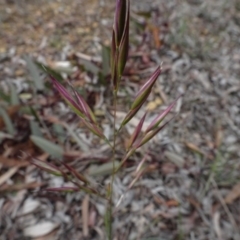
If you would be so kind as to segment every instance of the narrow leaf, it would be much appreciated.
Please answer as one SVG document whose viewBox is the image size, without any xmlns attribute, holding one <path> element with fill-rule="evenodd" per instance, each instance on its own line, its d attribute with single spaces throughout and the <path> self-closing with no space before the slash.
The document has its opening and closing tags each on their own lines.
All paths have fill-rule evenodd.
<svg viewBox="0 0 240 240">
<path fill-rule="evenodd" d="M 10 84 L 11 96 L 11 104 L 14 105 L 19 105 L 19 99 L 18 94 L 16 90 L 16 89 L 13 84 Z"/>
<path fill-rule="evenodd" d="M 52 156 L 56 158 L 62 159 L 64 152 L 63 148 L 60 146 L 45 139 L 44 138 L 32 135 L 30 138 L 34 143 L 35 144 L 45 152 L 49 153 Z"/>
<path fill-rule="evenodd" d="M 100 70 L 95 64 L 90 61 L 83 59 L 81 59 L 81 62 L 80 62 L 82 66 L 83 66 L 85 70 L 95 75 L 99 75 L 97 74 L 101 71 Z"/>
<path fill-rule="evenodd" d="M 64 143 L 64 142 L 66 139 L 66 133 L 62 125 L 58 124 L 55 124 L 54 122 L 53 126 L 53 130 L 57 137 L 59 141 L 59 142 Z"/>
<path fill-rule="evenodd" d="M 78 136 L 75 132 L 69 125 L 65 124 L 64 125 L 64 126 L 67 130 L 69 133 L 73 138 L 79 146 L 81 149 L 82 150 L 85 152 L 89 152 L 89 148 L 88 145 L 83 142 Z"/>
<path fill-rule="evenodd" d="M 169 105 L 166 110 L 165 110 L 154 119 L 148 127 L 146 131 L 146 133 L 152 130 L 158 126 L 163 120 L 172 109 L 178 100 L 181 96 L 179 96 L 176 100 Z"/>
<path fill-rule="evenodd" d="M 55 188 L 48 188 L 44 189 L 47 191 L 60 192 L 75 192 L 80 190 L 76 187 L 57 187 Z"/>
<path fill-rule="evenodd" d="M 0 89 L 0 99 L 5 101 L 9 103 L 11 102 L 10 96 L 6 94 Z"/>
<path fill-rule="evenodd" d="M 2 118 L 6 127 L 7 130 L 10 135 L 14 135 L 16 132 L 16 131 L 13 124 L 11 119 L 7 113 L 4 109 L 0 107 L 0 116 L 2 116 Z"/>
<path fill-rule="evenodd" d="M 43 136 L 40 128 L 39 123 L 34 120 L 31 120 L 30 123 L 30 127 L 32 135 L 36 136 L 41 137 Z"/>
<path fill-rule="evenodd" d="M 109 47 L 107 47 L 103 45 L 102 46 L 102 73 L 105 78 L 109 73 L 110 71 L 110 52 Z"/>
<path fill-rule="evenodd" d="M 89 169 L 89 174 L 92 176 L 104 176 L 109 174 L 113 172 L 114 172 L 113 165 L 113 163 L 111 162 L 107 162 L 109 163 L 105 163 L 100 166 L 94 165 L 92 165 Z M 116 170 L 118 168 L 120 163 L 117 161 L 115 161 L 115 166 Z"/>
<path fill-rule="evenodd" d="M 25 59 L 28 68 L 32 77 L 32 79 L 34 83 L 37 90 L 42 91 L 44 90 L 44 85 L 43 80 L 40 76 L 38 69 L 34 62 L 32 61 L 30 57 L 26 55 L 25 57 L 24 55 L 24 61 Z"/>
</svg>

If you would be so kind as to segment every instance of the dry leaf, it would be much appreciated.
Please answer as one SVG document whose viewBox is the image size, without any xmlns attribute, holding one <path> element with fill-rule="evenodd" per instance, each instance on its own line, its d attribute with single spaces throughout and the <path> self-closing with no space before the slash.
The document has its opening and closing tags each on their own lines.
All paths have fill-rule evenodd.
<svg viewBox="0 0 240 240">
<path fill-rule="evenodd" d="M 240 182 L 238 183 L 237 183 L 227 195 L 224 200 L 226 204 L 230 204 L 238 198 L 240 197 Z"/>
<path fill-rule="evenodd" d="M 217 235 L 219 240 L 222 240 L 222 233 L 220 225 L 220 214 L 218 211 L 214 213 L 213 218 L 213 223 L 214 229 Z"/>
<path fill-rule="evenodd" d="M 94 227 L 96 223 L 97 212 L 96 212 L 95 208 L 91 208 L 89 215 L 89 218 L 88 223 L 90 227 Z"/>
<path fill-rule="evenodd" d="M 159 35 L 160 35 L 160 31 L 159 26 L 156 26 L 151 24 L 150 26 L 149 24 L 149 28 L 152 33 L 155 46 L 156 49 L 159 49 L 161 46 L 162 45 L 161 42 Z"/>
<path fill-rule="evenodd" d="M 198 149 L 200 148 L 194 144 L 189 142 L 185 142 L 185 145 L 191 150 L 200 154 L 205 155 L 202 151 L 203 150 Z"/>
<path fill-rule="evenodd" d="M 89 195 L 86 195 L 82 203 L 82 213 L 83 229 L 83 236 L 86 237 L 89 235 L 88 220 L 89 222 Z"/>
<path fill-rule="evenodd" d="M 28 214 L 34 211 L 40 206 L 40 202 L 36 200 L 29 198 L 27 199 L 26 199 L 23 206 L 21 210 L 21 212 L 19 216 L 23 215 Z"/>
<path fill-rule="evenodd" d="M 55 223 L 48 221 L 47 221 L 45 222 L 39 223 L 33 226 L 28 227 L 24 229 L 24 236 L 29 237 L 35 238 L 38 237 L 46 235 L 53 231 L 53 230 L 59 226 L 57 225 L 59 224 Z"/>
<path fill-rule="evenodd" d="M 13 185 L 5 184 L 1 187 L 0 188 L 0 192 L 4 192 L 17 191 L 24 189 L 36 189 L 36 188 L 41 186 L 45 183 L 34 182 L 30 182 L 32 183 L 18 183 Z"/>
<path fill-rule="evenodd" d="M 171 174 L 175 173 L 177 169 L 176 165 L 172 163 L 168 162 L 164 162 L 161 167 L 161 171 L 164 175 Z"/>
<path fill-rule="evenodd" d="M 192 205 L 197 209 L 198 209 L 202 206 L 201 205 L 197 199 L 193 196 L 188 196 L 187 199 L 191 205 Z"/>
<path fill-rule="evenodd" d="M 160 205 L 164 204 L 164 200 L 158 196 L 156 194 L 155 196 L 154 194 L 153 199 L 155 203 Z"/>
<path fill-rule="evenodd" d="M 1 185 L 6 181 L 9 179 L 17 172 L 18 168 L 19 167 L 14 167 L 10 169 L 7 171 L 7 172 L 0 176 L 0 185 Z"/>
<path fill-rule="evenodd" d="M 222 143 L 223 139 L 223 130 L 224 129 L 221 128 L 217 129 L 215 137 L 215 144 L 216 148 L 219 148 Z"/>
<path fill-rule="evenodd" d="M 169 207 L 175 207 L 179 205 L 179 202 L 173 199 L 172 200 L 168 200 L 165 204 Z"/>
<path fill-rule="evenodd" d="M 177 166 L 179 167 L 183 167 L 185 161 L 184 160 L 182 157 L 174 153 L 167 151 L 166 150 L 165 155 L 172 163 L 173 163 Z"/>
<path fill-rule="evenodd" d="M 29 162 L 28 161 L 24 161 L 20 159 L 9 158 L 3 157 L 5 156 L 0 156 L 0 163 L 4 165 L 4 166 L 11 167 L 15 166 L 16 167 L 21 167 L 29 165 Z"/>
</svg>

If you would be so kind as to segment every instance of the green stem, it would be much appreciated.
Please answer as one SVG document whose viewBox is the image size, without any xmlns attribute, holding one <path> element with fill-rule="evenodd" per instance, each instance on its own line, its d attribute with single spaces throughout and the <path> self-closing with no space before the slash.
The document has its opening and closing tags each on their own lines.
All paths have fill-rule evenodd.
<svg viewBox="0 0 240 240">
<path fill-rule="evenodd" d="M 112 172 L 110 190 L 110 196 L 107 209 L 106 216 L 105 214 L 106 221 L 105 226 L 106 224 L 107 230 L 108 240 L 112 240 L 112 219 L 113 197 L 113 186 L 115 175 L 115 164 L 116 146 L 116 138 L 118 130 L 117 132 L 116 129 L 116 119 L 117 101 L 117 90 L 114 90 L 113 100 L 114 102 L 114 113 L 113 130 L 113 134 L 114 132 L 113 139 L 112 152 Z"/>
</svg>

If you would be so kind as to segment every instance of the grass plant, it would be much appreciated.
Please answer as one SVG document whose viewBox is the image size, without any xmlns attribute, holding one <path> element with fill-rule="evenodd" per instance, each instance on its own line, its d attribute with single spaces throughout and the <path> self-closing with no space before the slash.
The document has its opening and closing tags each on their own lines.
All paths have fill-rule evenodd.
<svg viewBox="0 0 240 240">
<path fill-rule="evenodd" d="M 136 114 L 141 108 L 146 101 L 152 90 L 162 70 L 161 66 L 157 66 L 155 70 L 150 77 L 140 88 L 133 100 L 130 108 L 125 117 L 121 123 L 119 128 L 116 127 L 117 97 L 121 80 L 128 57 L 129 41 L 130 0 L 116 0 L 116 4 L 114 21 L 112 33 L 111 56 L 110 62 L 111 64 L 111 86 L 113 94 L 114 121 L 113 128 L 113 139 L 108 139 L 102 131 L 93 112 L 83 97 L 72 86 L 72 94 L 53 76 L 49 76 L 53 86 L 58 92 L 70 107 L 78 116 L 83 125 L 90 131 L 99 138 L 105 141 L 110 147 L 112 151 L 111 162 L 112 160 L 111 183 L 107 189 L 105 194 L 100 193 L 98 189 L 91 185 L 86 176 L 78 172 L 71 166 L 63 162 L 64 170 L 58 166 L 33 158 L 32 163 L 39 168 L 57 176 L 62 176 L 64 180 L 73 183 L 75 187 L 68 187 L 48 188 L 47 191 L 68 192 L 84 191 L 88 194 L 96 195 L 101 198 L 107 200 L 107 206 L 105 216 L 106 235 L 108 240 L 113 240 L 113 229 L 112 225 L 113 221 L 113 210 L 114 206 L 113 201 L 113 186 L 115 175 L 123 168 L 124 164 L 135 152 L 139 148 L 148 142 L 160 131 L 165 127 L 171 119 L 163 123 L 164 119 L 172 109 L 176 103 L 179 97 L 172 103 L 152 121 L 144 132 L 141 131 L 148 112 L 143 115 L 134 131 L 129 139 L 125 153 L 118 166 L 115 165 L 116 155 L 116 141 L 121 131 L 125 126 Z M 130 184 L 130 189 L 136 181 L 145 172 L 139 167 L 136 179 Z"/>
</svg>

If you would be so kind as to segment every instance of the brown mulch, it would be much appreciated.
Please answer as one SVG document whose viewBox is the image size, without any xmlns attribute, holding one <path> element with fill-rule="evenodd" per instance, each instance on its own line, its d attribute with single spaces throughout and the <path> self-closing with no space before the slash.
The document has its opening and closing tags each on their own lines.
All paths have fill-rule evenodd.
<svg viewBox="0 0 240 240">
<path fill-rule="evenodd" d="M 178 116 L 146 146 L 128 161 L 124 169 L 116 176 L 114 184 L 114 202 L 118 207 L 114 215 L 114 231 L 115 239 L 155 239 L 240 240 L 240 210 L 240 149 L 240 6 L 238 0 L 227 1 L 202 1 L 198 0 L 178 1 L 141 1 L 133 0 L 132 5 L 131 32 L 130 37 L 131 43 L 129 60 L 121 85 L 119 96 L 118 124 L 125 114 L 134 94 L 145 79 L 150 76 L 155 67 L 162 63 L 163 71 L 152 94 L 143 108 L 124 131 L 118 144 L 117 156 L 120 160 L 126 140 L 145 111 L 149 109 L 148 122 L 178 96 L 183 92 L 184 96 L 178 103 L 174 111 Z M 52 161 L 59 163 L 58 159 L 50 156 L 39 149 L 31 139 L 31 130 L 30 121 L 34 117 L 26 110 L 30 106 L 34 108 L 39 116 L 42 136 L 51 141 L 59 144 L 64 151 L 63 159 L 81 172 L 89 176 L 99 189 L 104 192 L 110 181 L 108 172 L 96 172 L 109 161 L 110 155 L 109 149 L 80 126 L 76 117 L 53 91 L 47 87 L 42 93 L 32 90 L 32 81 L 23 56 L 29 54 L 32 58 L 53 68 L 60 65 L 68 66 L 68 72 L 61 72 L 64 79 L 68 79 L 73 85 L 83 90 L 84 96 L 93 109 L 106 135 L 111 137 L 112 114 L 112 101 L 109 88 L 109 78 L 102 82 L 92 68 L 86 69 L 84 63 L 90 59 L 99 67 L 101 66 L 101 45 L 110 45 L 112 20 L 114 5 L 114 1 L 102 0 L 23 1 L 8 1 L 0 0 L 0 90 L 5 93 L 9 92 L 10 84 L 14 86 L 21 100 L 21 106 L 10 106 L 0 100 L 0 106 L 4 108 L 12 120 L 16 131 L 13 135 L 9 134 L 2 117 L 0 122 L 0 239 L 106 239 L 103 218 L 106 202 L 81 192 L 64 194 L 45 192 L 45 187 L 55 187 L 64 185 L 63 179 L 40 171 L 28 162 L 33 156 L 45 161 Z M 126 192 L 129 185 L 136 176 L 135 170 L 143 158 L 146 165 L 145 172 L 130 190 Z M 71 131 L 77 134 L 80 141 L 75 140 Z M 43 76 L 46 84 L 48 78 Z"/>
</svg>

